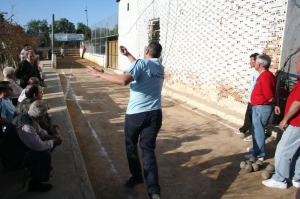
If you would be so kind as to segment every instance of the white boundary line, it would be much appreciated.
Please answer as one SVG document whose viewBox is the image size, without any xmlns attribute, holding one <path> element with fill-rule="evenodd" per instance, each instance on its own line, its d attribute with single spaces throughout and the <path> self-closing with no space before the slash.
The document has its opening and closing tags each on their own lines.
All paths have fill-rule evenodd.
<svg viewBox="0 0 300 199">
<path fill-rule="evenodd" d="M 98 145 L 100 148 L 100 152 L 107 160 L 110 165 L 111 169 L 113 173 L 117 174 L 118 178 L 119 181 L 120 179 L 118 172 L 107 152 L 102 143 L 96 131 L 92 126 L 90 122 L 87 118 L 82 108 L 77 99 L 77 96 L 71 86 L 70 81 L 71 76 L 69 77 L 67 77 L 63 69 L 59 69 L 63 72 L 62 73 L 67 81 L 67 84 L 66 93 L 64 97 L 65 101 L 66 100 L 68 99 L 66 97 L 69 92 L 71 95 L 71 99 L 75 101 L 77 106 L 81 111 L 88 124 L 88 125 L 91 130 L 92 134 L 98 143 Z M 70 74 L 72 74 L 73 68 L 73 61 L 71 69 Z"/>
</svg>

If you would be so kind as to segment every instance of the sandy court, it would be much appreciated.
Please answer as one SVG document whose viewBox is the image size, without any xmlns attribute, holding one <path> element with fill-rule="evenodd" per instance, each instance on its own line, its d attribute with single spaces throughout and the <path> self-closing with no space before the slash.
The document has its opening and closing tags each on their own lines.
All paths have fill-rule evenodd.
<svg viewBox="0 0 300 199">
<path fill-rule="evenodd" d="M 260 172 L 246 173 L 238 167 L 246 153 L 246 149 L 252 143 L 242 141 L 233 131 L 237 126 L 217 117 L 177 101 L 163 97 L 163 125 L 157 139 L 157 147 L 156 152 L 159 169 L 159 176 L 161 188 L 161 196 L 165 199 L 207 199 L 230 198 L 270 198 L 277 199 L 286 198 L 297 189 L 292 187 L 286 190 L 271 189 L 261 185 L 262 178 Z M 147 195 L 145 184 L 137 186 L 133 189 L 124 187 L 124 183 L 130 176 L 125 152 L 123 122 L 129 95 L 129 87 L 114 85 L 104 80 L 89 75 L 84 65 L 96 65 L 84 59 L 66 57 L 65 59 L 58 58 L 57 68 L 74 129 L 82 152 L 90 180 L 97 198 L 106 199 L 145 199 Z M 276 142 L 267 143 L 267 162 L 273 163 L 273 159 Z M 104 69 L 109 73 L 113 70 Z"/>
</svg>

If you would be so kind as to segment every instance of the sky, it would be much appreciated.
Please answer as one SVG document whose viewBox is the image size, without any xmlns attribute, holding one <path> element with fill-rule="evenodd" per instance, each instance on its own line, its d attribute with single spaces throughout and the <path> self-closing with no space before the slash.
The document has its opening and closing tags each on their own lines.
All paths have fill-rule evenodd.
<svg viewBox="0 0 300 199">
<path fill-rule="evenodd" d="M 60 19 L 65 18 L 71 22 L 77 27 L 77 23 L 81 22 L 90 26 L 95 24 L 100 21 L 112 15 L 117 14 L 118 10 L 118 3 L 114 0 L 0 0 L 0 13 L 5 12 L 4 18 L 7 19 L 12 16 L 12 20 L 23 27 L 32 20 L 47 20 L 49 26 L 52 22 L 52 15 L 54 13 L 55 21 Z"/>
</svg>

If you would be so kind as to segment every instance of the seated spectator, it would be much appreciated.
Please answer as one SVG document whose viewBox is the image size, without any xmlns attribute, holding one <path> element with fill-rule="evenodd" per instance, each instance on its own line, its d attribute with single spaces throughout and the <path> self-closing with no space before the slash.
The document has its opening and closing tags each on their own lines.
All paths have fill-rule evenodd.
<svg viewBox="0 0 300 199">
<path fill-rule="evenodd" d="M 19 79 L 20 79 L 20 87 L 24 88 L 27 86 L 28 82 L 28 80 L 32 77 L 37 77 L 40 81 L 41 79 L 40 74 L 37 63 L 35 60 L 35 56 L 34 51 L 30 50 L 28 50 L 26 56 L 26 60 L 22 61 L 20 65 L 17 68 L 15 72 L 16 77 Z"/>
<path fill-rule="evenodd" d="M 34 84 L 39 85 L 40 85 L 40 81 L 39 79 L 35 77 L 31 77 L 28 81 L 28 85 L 23 89 L 18 99 L 19 104 L 21 102 L 26 98 L 25 93 L 27 86 Z"/>
<path fill-rule="evenodd" d="M 9 120 L 10 121 L 14 118 L 15 112 L 15 107 L 12 103 L 10 98 L 12 95 L 13 90 L 11 86 L 11 83 L 7 81 L 1 81 L 0 84 L 0 94 L 2 111 L 1 112 L 1 116 L 2 120 L 7 120 L 9 124 Z"/>
<path fill-rule="evenodd" d="M 49 179 L 51 167 L 51 155 L 50 151 L 53 147 L 62 143 L 62 139 L 60 135 L 51 136 L 47 134 L 47 132 L 39 126 L 38 121 L 42 119 L 47 112 L 47 106 L 44 102 L 40 100 L 35 100 L 31 105 L 28 112 L 17 116 L 11 123 L 16 127 L 18 135 L 21 141 L 25 144 L 28 149 L 26 156 L 26 160 L 25 165 L 31 168 L 31 175 L 32 179 L 29 183 L 28 191 L 33 192 L 46 192 L 52 189 L 52 184 L 46 183 Z"/>
<path fill-rule="evenodd" d="M 17 107 L 16 108 L 16 114 L 20 114 L 28 112 L 30 106 L 32 102 L 36 101 L 37 100 L 42 100 L 42 89 L 39 85 L 33 84 L 31 85 L 26 85 L 28 86 L 24 89 L 25 91 L 25 99 L 21 101 L 23 102 L 18 103 Z"/>
<path fill-rule="evenodd" d="M 0 154 L 1 162 L 5 170 L 11 171 L 13 170 L 20 169 L 25 167 L 26 154 L 28 151 L 28 147 L 22 142 L 17 134 L 17 131 L 15 126 L 11 123 L 10 123 L 6 125 L 6 129 L 4 130 L 2 138 L 0 141 Z"/>
<path fill-rule="evenodd" d="M 12 101 L 15 107 L 17 105 L 18 99 L 23 89 L 19 86 L 19 84 L 15 75 L 15 69 L 12 67 L 6 67 L 3 69 L 4 81 L 10 82 L 13 90 L 12 95 L 10 98 Z"/>
<path fill-rule="evenodd" d="M 41 86 L 36 85 L 32 84 L 34 85 L 28 85 L 25 90 L 27 90 L 25 92 L 26 98 L 21 102 L 20 102 L 16 108 L 16 114 L 20 114 L 28 112 L 30 106 L 34 101 L 38 100 L 42 100 L 42 90 Z M 39 120 L 39 125 L 51 135 L 58 134 L 59 130 L 59 128 L 57 125 L 53 125 L 52 121 L 48 113 L 47 112 L 45 116 L 43 119 Z M 48 109 L 51 107 L 47 104 Z"/>
</svg>

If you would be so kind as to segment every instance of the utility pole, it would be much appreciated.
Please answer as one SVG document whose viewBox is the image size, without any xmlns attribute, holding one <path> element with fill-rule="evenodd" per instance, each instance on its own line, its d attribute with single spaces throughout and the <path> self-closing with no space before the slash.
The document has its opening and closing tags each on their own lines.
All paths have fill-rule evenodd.
<svg viewBox="0 0 300 199">
<path fill-rule="evenodd" d="M 51 40 L 52 52 L 52 56 L 54 53 L 54 14 L 52 14 L 52 29 Z"/>
<path fill-rule="evenodd" d="M 85 11 L 86 12 L 86 16 L 87 26 L 88 28 L 88 16 L 87 5 Z"/>
<path fill-rule="evenodd" d="M 54 26 L 55 28 L 54 23 L 54 14 L 52 14 L 52 36 L 51 34 L 52 39 L 51 43 L 52 47 L 52 60 L 51 62 L 52 68 L 56 68 L 56 56 L 54 52 Z"/>
<path fill-rule="evenodd" d="M 87 24 L 86 23 L 87 27 L 85 29 L 85 35 L 84 39 L 87 38 L 88 30 L 88 14 L 87 5 L 85 10 L 86 14 L 86 18 Z"/>
</svg>

